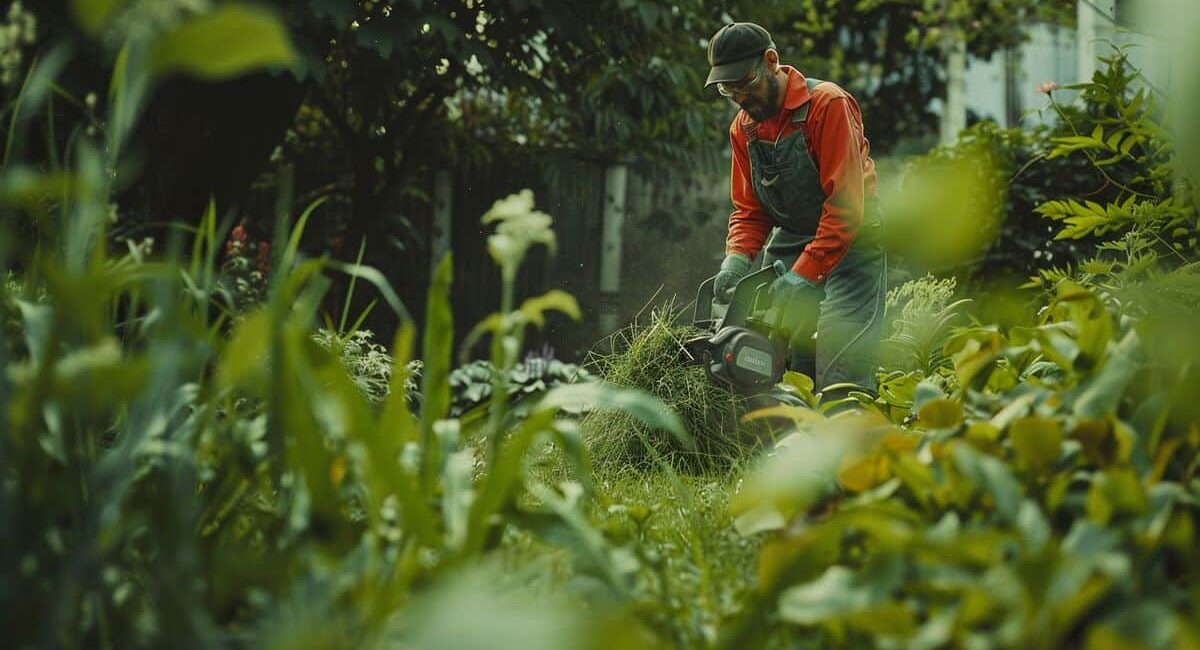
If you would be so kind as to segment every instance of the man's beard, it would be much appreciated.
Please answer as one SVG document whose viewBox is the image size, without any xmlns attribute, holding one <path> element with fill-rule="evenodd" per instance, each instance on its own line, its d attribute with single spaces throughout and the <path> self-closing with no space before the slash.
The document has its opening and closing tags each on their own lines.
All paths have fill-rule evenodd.
<svg viewBox="0 0 1200 650">
<path fill-rule="evenodd" d="M 754 122 L 761 122 L 776 115 L 779 110 L 779 100 L 782 83 L 772 74 L 766 79 L 767 89 L 766 97 L 762 99 L 756 97 L 750 98 L 741 105 Z"/>
</svg>

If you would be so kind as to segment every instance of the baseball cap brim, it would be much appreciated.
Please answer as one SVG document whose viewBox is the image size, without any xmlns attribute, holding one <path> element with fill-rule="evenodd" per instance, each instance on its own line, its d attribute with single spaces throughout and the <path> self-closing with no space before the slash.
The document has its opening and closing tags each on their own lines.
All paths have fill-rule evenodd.
<svg viewBox="0 0 1200 650">
<path fill-rule="evenodd" d="M 753 66 L 760 58 L 761 53 L 756 55 L 740 60 L 714 66 L 711 69 L 704 87 L 707 88 L 717 83 L 726 82 L 724 83 L 734 82 L 742 80 Z"/>
</svg>

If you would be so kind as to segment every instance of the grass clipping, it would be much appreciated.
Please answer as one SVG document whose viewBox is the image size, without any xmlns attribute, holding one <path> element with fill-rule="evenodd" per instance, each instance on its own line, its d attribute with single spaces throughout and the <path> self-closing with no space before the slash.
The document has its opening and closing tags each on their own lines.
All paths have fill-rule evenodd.
<svg viewBox="0 0 1200 650">
<path fill-rule="evenodd" d="M 586 366 L 607 382 L 621 387 L 636 388 L 655 396 L 677 413 L 696 442 L 695 450 L 688 450 L 668 432 L 650 428 L 621 411 L 595 411 L 588 413 L 581 423 L 585 441 L 595 466 L 602 469 L 645 468 L 655 463 L 658 455 L 679 469 L 701 471 L 727 467 L 746 455 L 759 441 L 754 425 L 739 424 L 739 418 L 746 411 L 747 398 L 732 393 L 718 382 L 710 378 L 702 366 L 688 363 L 683 341 L 702 332 L 695 327 L 674 325 L 676 311 L 671 304 L 652 312 L 649 325 L 633 324 L 607 338 L 606 352 L 592 351 Z"/>
</svg>

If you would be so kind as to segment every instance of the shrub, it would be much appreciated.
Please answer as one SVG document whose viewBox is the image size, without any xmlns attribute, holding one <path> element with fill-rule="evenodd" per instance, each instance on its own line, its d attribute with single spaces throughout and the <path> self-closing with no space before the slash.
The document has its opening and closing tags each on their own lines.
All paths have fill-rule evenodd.
<svg viewBox="0 0 1200 650">
<path fill-rule="evenodd" d="M 1059 108 L 1067 134 L 1054 135 L 1046 159 L 1083 158 L 1111 193 L 1107 205 L 1070 198 L 1043 202 L 1037 211 L 1062 223 L 1060 239 L 1098 238 L 1103 253 L 1068 269 L 1042 271 L 1032 284 L 1044 299 L 1031 325 L 977 325 L 957 329 L 943 344 L 947 373 L 879 392 L 885 418 L 873 412 L 832 422 L 809 417 L 807 430 L 747 481 L 735 504 L 745 524 L 778 531 L 761 552 L 760 597 L 730 634 L 730 648 L 762 638 L 764 622 L 774 615 L 802 629 L 814 643 L 869 647 L 1185 647 L 1195 644 L 1200 561 L 1195 551 L 1200 498 L 1200 409 L 1191 397 L 1200 391 L 1195 323 L 1200 314 L 1200 282 L 1193 262 L 1196 212 L 1190 198 L 1164 181 L 1174 175 L 1168 145 L 1143 92 L 1129 93 L 1124 56 L 1118 55 L 1084 85 L 1085 110 Z"/>
</svg>

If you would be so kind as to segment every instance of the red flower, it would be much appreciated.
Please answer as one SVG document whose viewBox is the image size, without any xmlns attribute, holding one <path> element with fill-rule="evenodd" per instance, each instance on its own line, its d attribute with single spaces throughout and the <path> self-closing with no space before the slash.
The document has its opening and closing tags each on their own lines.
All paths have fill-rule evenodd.
<svg viewBox="0 0 1200 650">
<path fill-rule="evenodd" d="M 240 225 L 235 226 L 230 235 L 231 239 L 238 241 L 243 243 L 247 241 L 247 234 L 245 230 L 243 225 L 239 224 Z"/>
<path fill-rule="evenodd" d="M 270 267 L 270 244 L 266 241 L 262 241 L 258 243 L 257 249 L 256 266 L 259 271 L 265 275 L 268 274 Z"/>
</svg>

